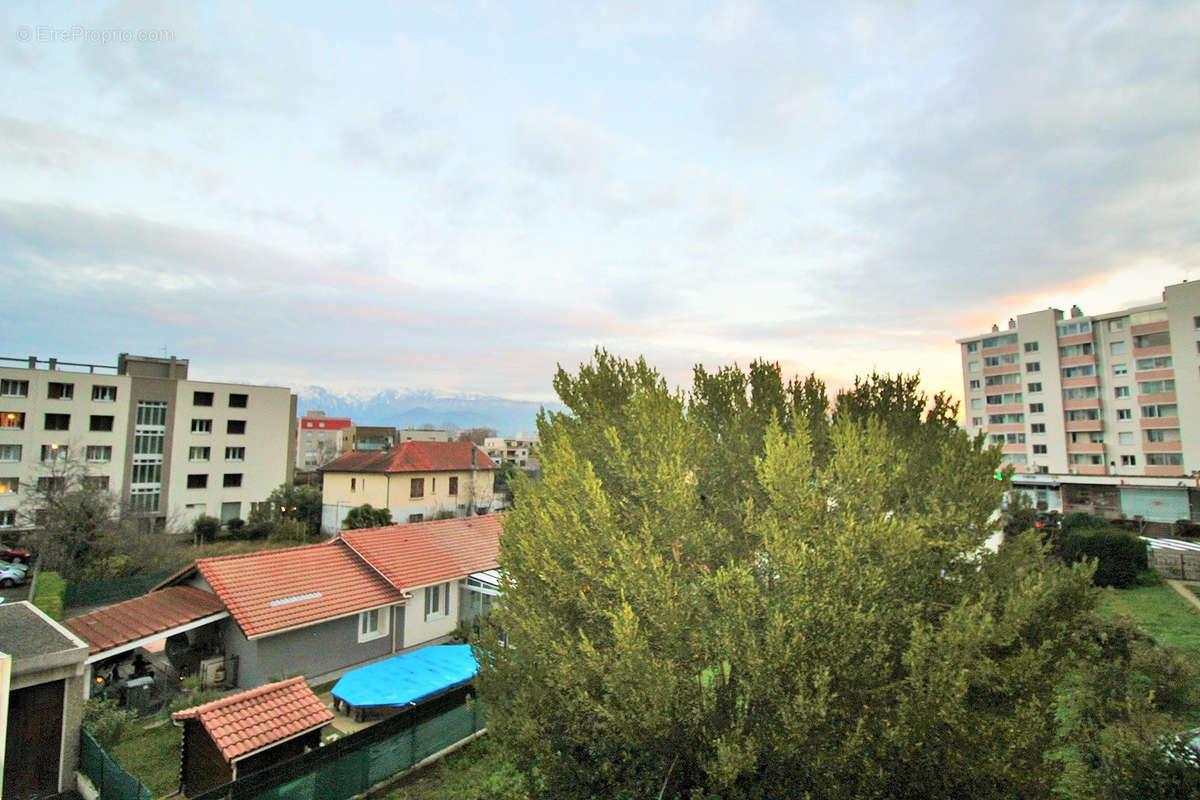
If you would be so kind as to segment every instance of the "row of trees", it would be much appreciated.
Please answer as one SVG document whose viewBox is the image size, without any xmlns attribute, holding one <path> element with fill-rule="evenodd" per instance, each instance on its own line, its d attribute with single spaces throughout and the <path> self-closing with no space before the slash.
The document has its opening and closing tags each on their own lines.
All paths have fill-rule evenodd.
<svg viewBox="0 0 1200 800">
<path fill-rule="evenodd" d="M 1195 669 L 1123 628 L 1096 619 L 1090 564 L 1062 565 L 1027 531 L 993 553 L 983 548 L 1007 482 L 994 480 L 1001 454 L 958 428 L 956 407 L 945 395 L 925 396 L 915 376 L 872 375 L 831 397 L 816 377 L 785 382 L 775 363 L 695 371 L 691 391 L 673 391 L 652 367 L 599 352 L 574 375 L 559 369 L 553 384 L 567 411 L 539 416 L 544 475 L 538 484 L 515 478 L 517 498 L 500 543 L 504 598 L 479 640 L 479 686 L 492 733 L 520 769 L 531 793 L 549 797 L 963 797 L 1121 796 L 1183 779 L 1157 738 L 1164 731 L 1162 711 L 1186 709 L 1194 697 Z"/>
</svg>

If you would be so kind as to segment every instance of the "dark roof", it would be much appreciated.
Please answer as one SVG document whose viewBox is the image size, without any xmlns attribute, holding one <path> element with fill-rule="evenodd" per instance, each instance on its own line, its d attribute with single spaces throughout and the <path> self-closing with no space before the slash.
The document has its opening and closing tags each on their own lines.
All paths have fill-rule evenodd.
<svg viewBox="0 0 1200 800">
<path fill-rule="evenodd" d="M 494 470 L 499 467 L 479 448 L 470 442 L 450 442 L 406 441 L 389 450 L 377 451 L 354 451 L 345 454 L 322 467 L 321 472 L 388 473 L 421 472 L 466 471 L 473 469 Z"/>
<path fill-rule="evenodd" d="M 338 538 L 343 541 L 398 589 L 413 589 L 441 582 L 462 579 L 471 573 L 496 568 L 503 515 L 492 514 L 481 516 L 397 525 L 372 529 L 343 531 Z"/>
<path fill-rule="evenodd" d="M 225 606 L 215 594 L 190 586 L 172 586 L 124 602 L 64 621 L 63 625 L 89 644 L 89 653 L 94 653 L 114 648 L 225 611 Z"/>
<path fill-rule="evenodd" d="M 32 606 L 25 602 L 0 605 L 0 651 L 9 654 L 15 659 L 44 656 L 77 649 L 80 645 L 57 629 L 52 623 L 48 623 Z"/>
</svg>

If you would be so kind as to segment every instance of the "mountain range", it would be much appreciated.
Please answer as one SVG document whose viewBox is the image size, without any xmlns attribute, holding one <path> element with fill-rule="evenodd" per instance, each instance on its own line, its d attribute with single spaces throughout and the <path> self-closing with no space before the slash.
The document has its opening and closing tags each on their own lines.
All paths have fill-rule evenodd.
<svg viewBox="0 0 1200 800">
<path fill-rule="evenodd" d="M 328 416 L 351 418 L 355 424 L 389 426 L 404 428 L 432 425 L 438 429 L 487 427 L 496 429 L 500 435 L 511 436 L 519 432 L 534 433 L 536 416 L 542 407 L 552 410 L 565 410 L 558 402 L 544 403 L 515 400 L 485 395 L 436 393 L 426 390 L 384 390 L 371 395 L 361 396 L 338 394 L 317 385 L 298 389 L 298 414 L 303 415 L 310 410 L 324 411 Z"/>
</svg>

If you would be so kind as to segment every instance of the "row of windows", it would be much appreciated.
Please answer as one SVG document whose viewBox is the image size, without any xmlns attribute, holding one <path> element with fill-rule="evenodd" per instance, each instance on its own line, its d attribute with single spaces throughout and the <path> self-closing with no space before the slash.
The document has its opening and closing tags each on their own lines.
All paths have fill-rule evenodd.
<svg viewBox="0 0 1200 800">
<path fill-rule="evenodd" d="M 210 407 L 214 405 L 214 392 L 208 391 L 195 391 L 193 394 L 193 405 L 197 406 Z M 246 408 L 248 405 L 248 395 L 244 393 L 228 393 L 228 407 L 233 408 Z"/>
<path fill-rule="evenodd" d="M 44 430 L 66 431 L 70 429 L 71 415 L 59 413 L 45 413 L 43 424 Z M 0 428 L 10 428 L 20 430 L 25 429 L 26 417 L 25 412 L 0 411 Z M 95 432 L 111 432 L 114 428 L 114 417 L 110 415 L 89 415 L 89 430 Z"/>
<path fill-rule="evenodd" d="M 189 462 L 206 462 L 210 461 L 211 455 L 211 448 L 207 446 L 193 446 L 189 448 Z M 224 461 L 240 462 L 245 460 L 245 447 L 226 447 L 224 451 Z"/>
<path fill-rule="evenodd" d="M 60 492 L 66 489 L 67 484 L 65 476 L 41 476 L 36 479 L 35 487 L 38 492 Z M 83 476 L 80 481 L 82 488 L 89 490 L 108 491 L 110 487 L 110 480 L 108 476 Z M 20 489 L 20 480 L 16 477 L 0 477 L 0 494 L 19 493 Z"/>
<path fill-rule="evenodd" d="M 187 488 L 192 489 L 203 489 L 207 488 L 209 475 L 205 473 L 194 474 L 187 475 Z M 243 473 L 224 473 L 222 484 L 224 488 L 237 488 L 242 486 L 243 478 Z"/>
<path fill-rule="evenodd" d="M 425 478 L 410 478 L 410 498 L 421 498 L 425 496 Z M 448 494 L 451 496 L 457 496 L 458 492 L 458 482 L 459 480 L 457 476 L 452 476 L 448 478 Z M 358 490 L 358 480 L 355 476 L 350 478 L 350 489 L 352 492 Z M 436 493 L 436 477 L 431 478 L 431 493 Z M 365 491 L 365 478 L 362 485 Z"/>
<path fill-rule="evenodd" d="M 0 396 L 11 397 L 29 397 L 29 380 L 0 379 Z M 60 399 L 69 400 L 74 399 L 74 384 L 62 382 L 49 382 L 47 386 L 47 399 Z M 98 402 L 115 402 L 117 395 L 117 386 L 111 385 L 93 385 L 91 399 Z"/>
<path fill-rule="evenodd" d="M 194 434 L 211 434 L 213 429 L 213 420 L 193 418 L 191 421 L 191 432 Z M 226 434 L 239 435 L 245 434 L 246 430 L 246 420 L 227 420 L 226 427 Z"/>
</svg>

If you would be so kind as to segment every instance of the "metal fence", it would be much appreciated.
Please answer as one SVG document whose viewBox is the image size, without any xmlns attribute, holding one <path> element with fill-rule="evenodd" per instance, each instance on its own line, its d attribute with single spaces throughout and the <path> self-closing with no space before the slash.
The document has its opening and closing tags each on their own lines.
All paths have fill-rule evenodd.
<svg viewBox="0 0 1200 800">
<path fill-rule="evenodd" d="M 483 710 L 471 696 L 472 688 L 460 688 L 291 760 L 204 793 L 193 796 L 190 800 L 346 800 L 415 765 L 427 758 L 471 736 L 484 728 Z"/>
<path fill-rule="evenodd" d="M 99 793 L 100 800 L 153 800 L 154 795 L 142 782 L 127 772 L 103 750 L 93 737 L 85 730 L 81 730 L 80 769 L 91 781 Z"/>
</svg>

